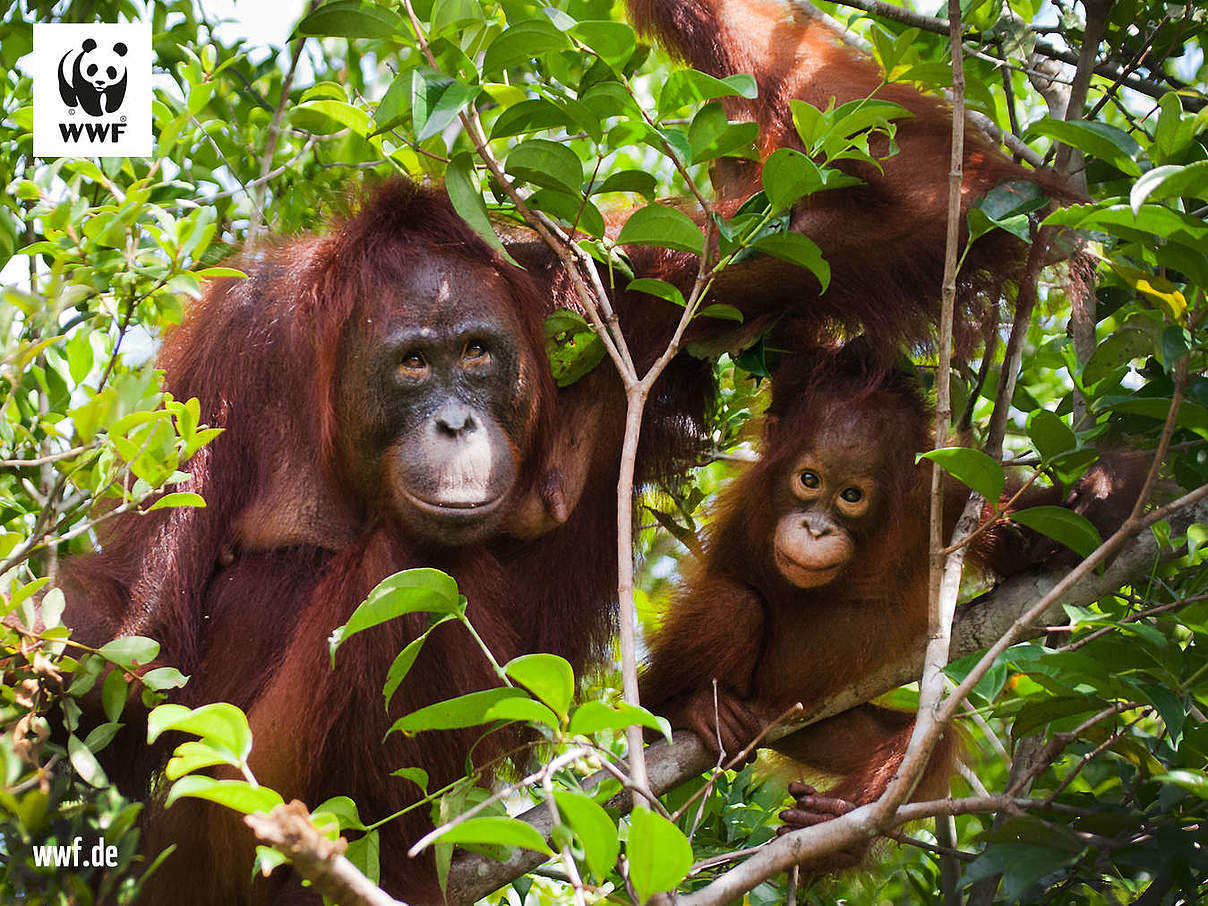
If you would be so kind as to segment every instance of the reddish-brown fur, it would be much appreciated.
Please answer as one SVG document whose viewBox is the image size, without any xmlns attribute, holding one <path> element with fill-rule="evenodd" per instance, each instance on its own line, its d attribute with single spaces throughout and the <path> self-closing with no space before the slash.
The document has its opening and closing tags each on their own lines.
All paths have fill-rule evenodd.
<svg viewBox="0 0 1208 906">
<path fill-rule="evenodd" d="M 850 47 L 828 26 L 793 9 L 785 0 L 628 0 L 629 12 L 638 31 L 653 35 L 689 65 L 719 78 L 738 72 L 755 76 L 758 99 L 729 98 L 723 102 L 731 119 L 752 119 L 761 125 L 759 147 L 762 157 L 783 146 L 801 150 L 788 101 L 800 98 L 822 109 L 870 96 L 898 103 L 914 115 L 896 121 L 899 152 L 881 161 L 882 171 L 866 164 L 841 163 L 842 168 L 864 180 L 866 185 L 815 194 L 795 209 L 792 226 L 818 243 L 833 272 L 829 290 L 808 305 L 811 321 L 822 313 L 853 330 L 862 330 L 882 352 L 901 339 L 922 340 L 936 315 L 943 270 L 952 115 L 947 103 L 904 84 L 882 85 L 883 73 L 874 59 Z M 1000 231 L 978 239 L 962 266 L 961 302 L 966 308 L 963 325 L 974 325 L 987 298 L 992 303 L 1002 282 L 1014 276 L 1023 261 L 1022 244 Z M 974 127 L 966 128 L 961 213 L 1001 182 L 1031 180 L 1056 197 L 1069 198 L 1071 190 L 1052 174 L 1029 170 L 1013 162 Z M 756 272 L 743 275 L 749 293 L 768 302 L 800 301 L 801 294 L 818 292 L 812 277 L 788 264 L 768 261 Z M 720 196 L 732 207 L 760 188 L 760 166 L 748 161 L 724 159 L 713 175 Z M 873 143 L 873 154 L 886 154 L 887 145 Z M 807 336 L 814 324 L 802 324 Z"/>
</svg>

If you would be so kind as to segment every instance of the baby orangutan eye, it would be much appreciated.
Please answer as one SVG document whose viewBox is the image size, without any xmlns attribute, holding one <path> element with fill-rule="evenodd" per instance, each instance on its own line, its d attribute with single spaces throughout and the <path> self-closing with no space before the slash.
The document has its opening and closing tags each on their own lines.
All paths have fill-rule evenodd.
<svg viewBox="0 0 1208 906">
<path fill-rule="evenodd" d="M 843 500 L 849 503 L 858 503 L 863 499 L 864 493 L 859 489 L 854 487 L 850 487 L 843 490 L 840 495 Z"/>
<path fill-rule="evenodd" d="M 804 470 L 799 477 L 800 483 L 805 487 L 809 489 L 817 489 L 821 483 L 820 477 L 814 472 L 809 470 Z"/>
</svg>

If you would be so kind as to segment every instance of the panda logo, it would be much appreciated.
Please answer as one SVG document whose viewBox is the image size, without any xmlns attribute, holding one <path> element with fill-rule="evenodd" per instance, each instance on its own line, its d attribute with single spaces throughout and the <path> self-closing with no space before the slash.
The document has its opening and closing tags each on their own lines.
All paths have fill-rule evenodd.
<svg viewBox="0 0 1208 906">
<path fill-rule="evenodd" d="M 111 50 L 101 50 L 92 38 L 84 40 L 79 50 L 69 50 L 60 60 L 58 74 L 60 95 L 69 108 L 81 107 L 92 116 L 116 112 L 124 100 L 127 84 L 127 70 L 123 58 L 127 53 L 127 45 L 121 42 L 114 43 Z"/>
</svg>

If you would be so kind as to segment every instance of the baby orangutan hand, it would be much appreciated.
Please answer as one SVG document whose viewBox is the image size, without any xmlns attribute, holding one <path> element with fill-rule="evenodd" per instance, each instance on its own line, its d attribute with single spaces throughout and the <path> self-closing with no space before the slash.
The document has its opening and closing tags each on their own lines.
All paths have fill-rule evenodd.
<svg viewBox="0 0 1208 906">
<path fill-rule="evenodd" d="M 716 754 L 724 754 L 728 760 L 735 757 L 762 732 L 765 723 L 751 709 L 747 702 L 741 699 L 729 690 L 718 687 L 715 702 L 713 688 L 702 689 L 687 696 L 679 710 L 683 718 L 682 726 L 688 726 L 695 731 L 707 748 Z M 748 762 L 754 761 L 756 754 L 754 749 L 747 758 Z"/>
</svg>

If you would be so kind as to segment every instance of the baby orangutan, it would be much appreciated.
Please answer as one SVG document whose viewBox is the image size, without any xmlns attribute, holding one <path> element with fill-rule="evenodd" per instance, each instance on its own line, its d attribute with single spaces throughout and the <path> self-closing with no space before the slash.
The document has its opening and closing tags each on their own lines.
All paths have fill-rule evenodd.
<svg viewBox="0 0 1208 906">
<path fill-rule="evenodd" d="M 642 680 L 642 702 L 678 727 L 693 729 L 709 748 L 735 756 L 769 724 L 799 701 L 808 708 L 864 681 L 881 667 L 902 662 L 924 645 L 927 629 L 930 465 L 915 465 L 916 453 L 930 449 L 931 417 L 917 384 L 903 373 L 869 374 L 849 349 L 824 366 L 793 360 L 776 376 L 761 460 L 733 482 L 723 495 L 703 556 L 689 568 L 684 588 L 651 643 L 649 662 Z M 901 761 L 913 727 L 914 714 L 863 704 L 768 744 L 810 771 L 839 778 L 822 796 L 804 784 L 791 784 L 797 806 L 781 814 L 789 828 L 819 823 L 880 797 Z M 1001 574 L 1034 563 L 1021 532 L 995 530 L 984 534 L 968 558 Z M 915 795 L 924 798 L 946 795 L 954 748 L 948 741 L 938 747 Z M 1039 488 L 1020 506 L 1060 502 L 1060 491 Z M 953 522 L 966 498 L 955 485 L 947 496 Z"/>
</svg>

